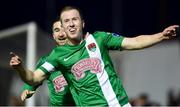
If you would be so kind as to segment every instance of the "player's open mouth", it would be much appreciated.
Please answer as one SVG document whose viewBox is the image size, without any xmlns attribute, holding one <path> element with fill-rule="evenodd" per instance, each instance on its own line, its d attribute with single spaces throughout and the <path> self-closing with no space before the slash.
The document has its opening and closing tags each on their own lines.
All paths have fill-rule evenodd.
<svg viewBox="0 0 180 107">
<path fill-rule="evenodd" d="M 66 43 L 66 39 L 62 40 L 59 40 L 58 43 L 59 44 L 61 45 Z"/>
<path fill-rule="evenodd" d="M 58 38 L 59 41 L 63 41 L 67 39 L 65 38 Z"/>
<path fill-rule="evenodd" d="M 74 28 L 72 28 L 68 30 L 72 33 L 75 33 L 76 31 L 76 29 Z"/>
</svg>

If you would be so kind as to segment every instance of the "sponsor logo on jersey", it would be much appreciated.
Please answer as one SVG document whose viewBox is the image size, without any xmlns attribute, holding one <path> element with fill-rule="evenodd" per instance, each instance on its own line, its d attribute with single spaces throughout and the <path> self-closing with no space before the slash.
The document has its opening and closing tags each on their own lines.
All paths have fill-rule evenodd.
<svg viewBox="0 0 180 107">
<path fill-rule="evenodd" d="M 120 35 L 115 33 L 112 33 L 113 36 L 120 37 Z"/>
<path fill-rule="evenodd" d="M 73 65 L 71 70 L 74 75 L 77 81 L 78 80 L 84 77 L 85 77 L 85 71 L 91 70 L 90 71 L 90 72 L 95 74 L 98 73 L 102 72 L 101 67 L 101 61 L 97 58 L 88 58 L 81 60 L 75 64 Z"/>
<path fill-rule="evenodd" d="M 57 93 L 63 91 L 65 86 L 68 85 L 66 80 L 65 79 L 63 75 L 59 75 L 61 76 L 58 76 L 54 79 L 53 80 L 54 88 L 56 92 Z"/>
<path fill-rule="evenodd" d="M 95 43 L 92 43 L 88 45 L 88 49 L 93 52 L 97 51 L 96 50 L 96 46 Z"/>
<path fill-rule="evenodd" d="M 107 35 L 112 35 L 113 36 L 120 37 L 120 35 L 116 33 L 114 33 L 106 32 Z"/>
</svg>

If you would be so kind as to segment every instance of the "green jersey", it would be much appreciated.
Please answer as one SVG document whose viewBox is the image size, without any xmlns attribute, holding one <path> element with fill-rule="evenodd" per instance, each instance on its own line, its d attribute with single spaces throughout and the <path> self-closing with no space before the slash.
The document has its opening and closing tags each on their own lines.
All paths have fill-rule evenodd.
<svg viewBox="0 0 180 107">
<path fill-rule="evenodd" d="M 116 107 L 125 106 L 130 103 L 128 103 L 128 98 L 126 93 L 118 76 L 114 69 L 113 65 L 108 52 L 110 50 L 120 50 L 121 48 L 121 44 L 123 40 L 124 37 L 120 36 L 116 34 L 103 32 L 96 32 L 93 34 L 88 35 L 85 39 L 81 44 L 72 46 L 73 45 L 66 45 L 58 47 L 56 47 L 48 57 L 47 60 L 40 68 L 42 70 L 46 73 L 50 73 L 56 69 L 60 69 L 64 75 L 69 84 L 72 95 L 76 104 L 76 105 L 85 106 L 109 106 Z"/>
<path fill-rule="evenodd" d="M 56 71 L 50 74 L 46 74 L 48 75 L 47 78 L 48 87 L 49 91 L 50 99 L 50 105 L 53 106 L 60 106 L 64 105 L 62 106 L 69 105 L 75 105 L 70 92 L 69 89 L 67 82 L 64 77 L 60 71 Z M 23 88 L 25 91 L 25 89 L 34 91 L 39 86 L 31 86 L 27 84 L 25 84 Z M 46 56 L 42 57 L 41 57 L 36 67 L 38 68 L 41 65 L 46 61 Z"/>
</svg>

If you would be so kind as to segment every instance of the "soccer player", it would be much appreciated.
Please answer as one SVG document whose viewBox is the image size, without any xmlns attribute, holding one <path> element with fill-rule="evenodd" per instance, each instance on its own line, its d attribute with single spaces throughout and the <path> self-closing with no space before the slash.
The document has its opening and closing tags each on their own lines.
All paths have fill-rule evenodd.
<svg viewBox="0 0 180 107">
<path fill-rule="evenodd" d="M 26 82 L 30 84 L 36 84 L 43 80 L 44 76 L 48 73 L 52 73 L 56 68 L 61 69 L 67 81 L 76 104 L 80 106 L 97 106 L 126 107 L 130 107 L 127 95 L 124 89 L 121 81 L 118 77 L 114 69 L 112 62 L 108 53 L 109 50 L 133 50 L 142 49 L 151 46 L 164 40 L 166 40 L 176 36 L 175 29 L 179 27 L 178 25 L 175 25 L 168 27 L 161 32 L 155 34 L 149 35 L 141 35 L 131 38 L 124 37 L 113 33 L 103 32 L 96 32 L 85 37 L 83 35 L 83 29 L 85 25 L 81 12 L 76 8 L 68 6 L 63 9 L 60 14 L 60 19 L 63 27 L 67 35 L 69 43 L 66 45 L 54 48 L 44 64 L 43 64 L 33 73 L 21 68 L 21 66 L 12 66 L 19 74 L 22 79 Z M 11 61 L 10 60 L 10 65 L 17 62 L 17 58 L 13 57 Z"/>
<path fill-rule="evenodd" d="M 70 92 L 69 89 L 67 82 L 64 77 L 60 71 L 56 71 L 52 73 L 47 75 L 47 80 L 50 97 L 50 106 L 60 106 L 75 105 Z M 66 41 L 66 35 L 62 27 L 61 26 L 61 22 L 59 21 L 55 21 L 52 28 L 53 34 L 53 36 L 58 46 L 65 45 Z M 23 101 L 28 98 L 32 96 L 35 93 L 36 87 L 37 89 L 39 85 L 35 86 L 31 86 L 27 84 L 25 84 L 23 88 L 24 90 L 21 95 L 21 97 L 22 101 Z M 37 67 L 37 68 L 43 64 L 46 60 L 47 56 L 43 56 L 43 58 L 42 56 L 38 62 Z"/>
</svg>

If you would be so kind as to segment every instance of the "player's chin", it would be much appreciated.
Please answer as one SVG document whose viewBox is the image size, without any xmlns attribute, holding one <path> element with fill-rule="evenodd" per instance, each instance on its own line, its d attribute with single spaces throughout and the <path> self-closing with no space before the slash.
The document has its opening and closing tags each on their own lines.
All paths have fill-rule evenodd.
<svg viewBox="0 0 180 107">
<path fill-rule="evenodd" d="M 74 39 L 78 37 L 78 32 L 70 32 L 69 34 L 69 38 Z"/>
<path fill-rule="evenodd" d="M 60 40 L 62 41 L 58 41 L 58 45 L 61 45 L 59 46 L 64 45 L 65 45 L 66 41 L 64 40 Z"/>
</svg>

